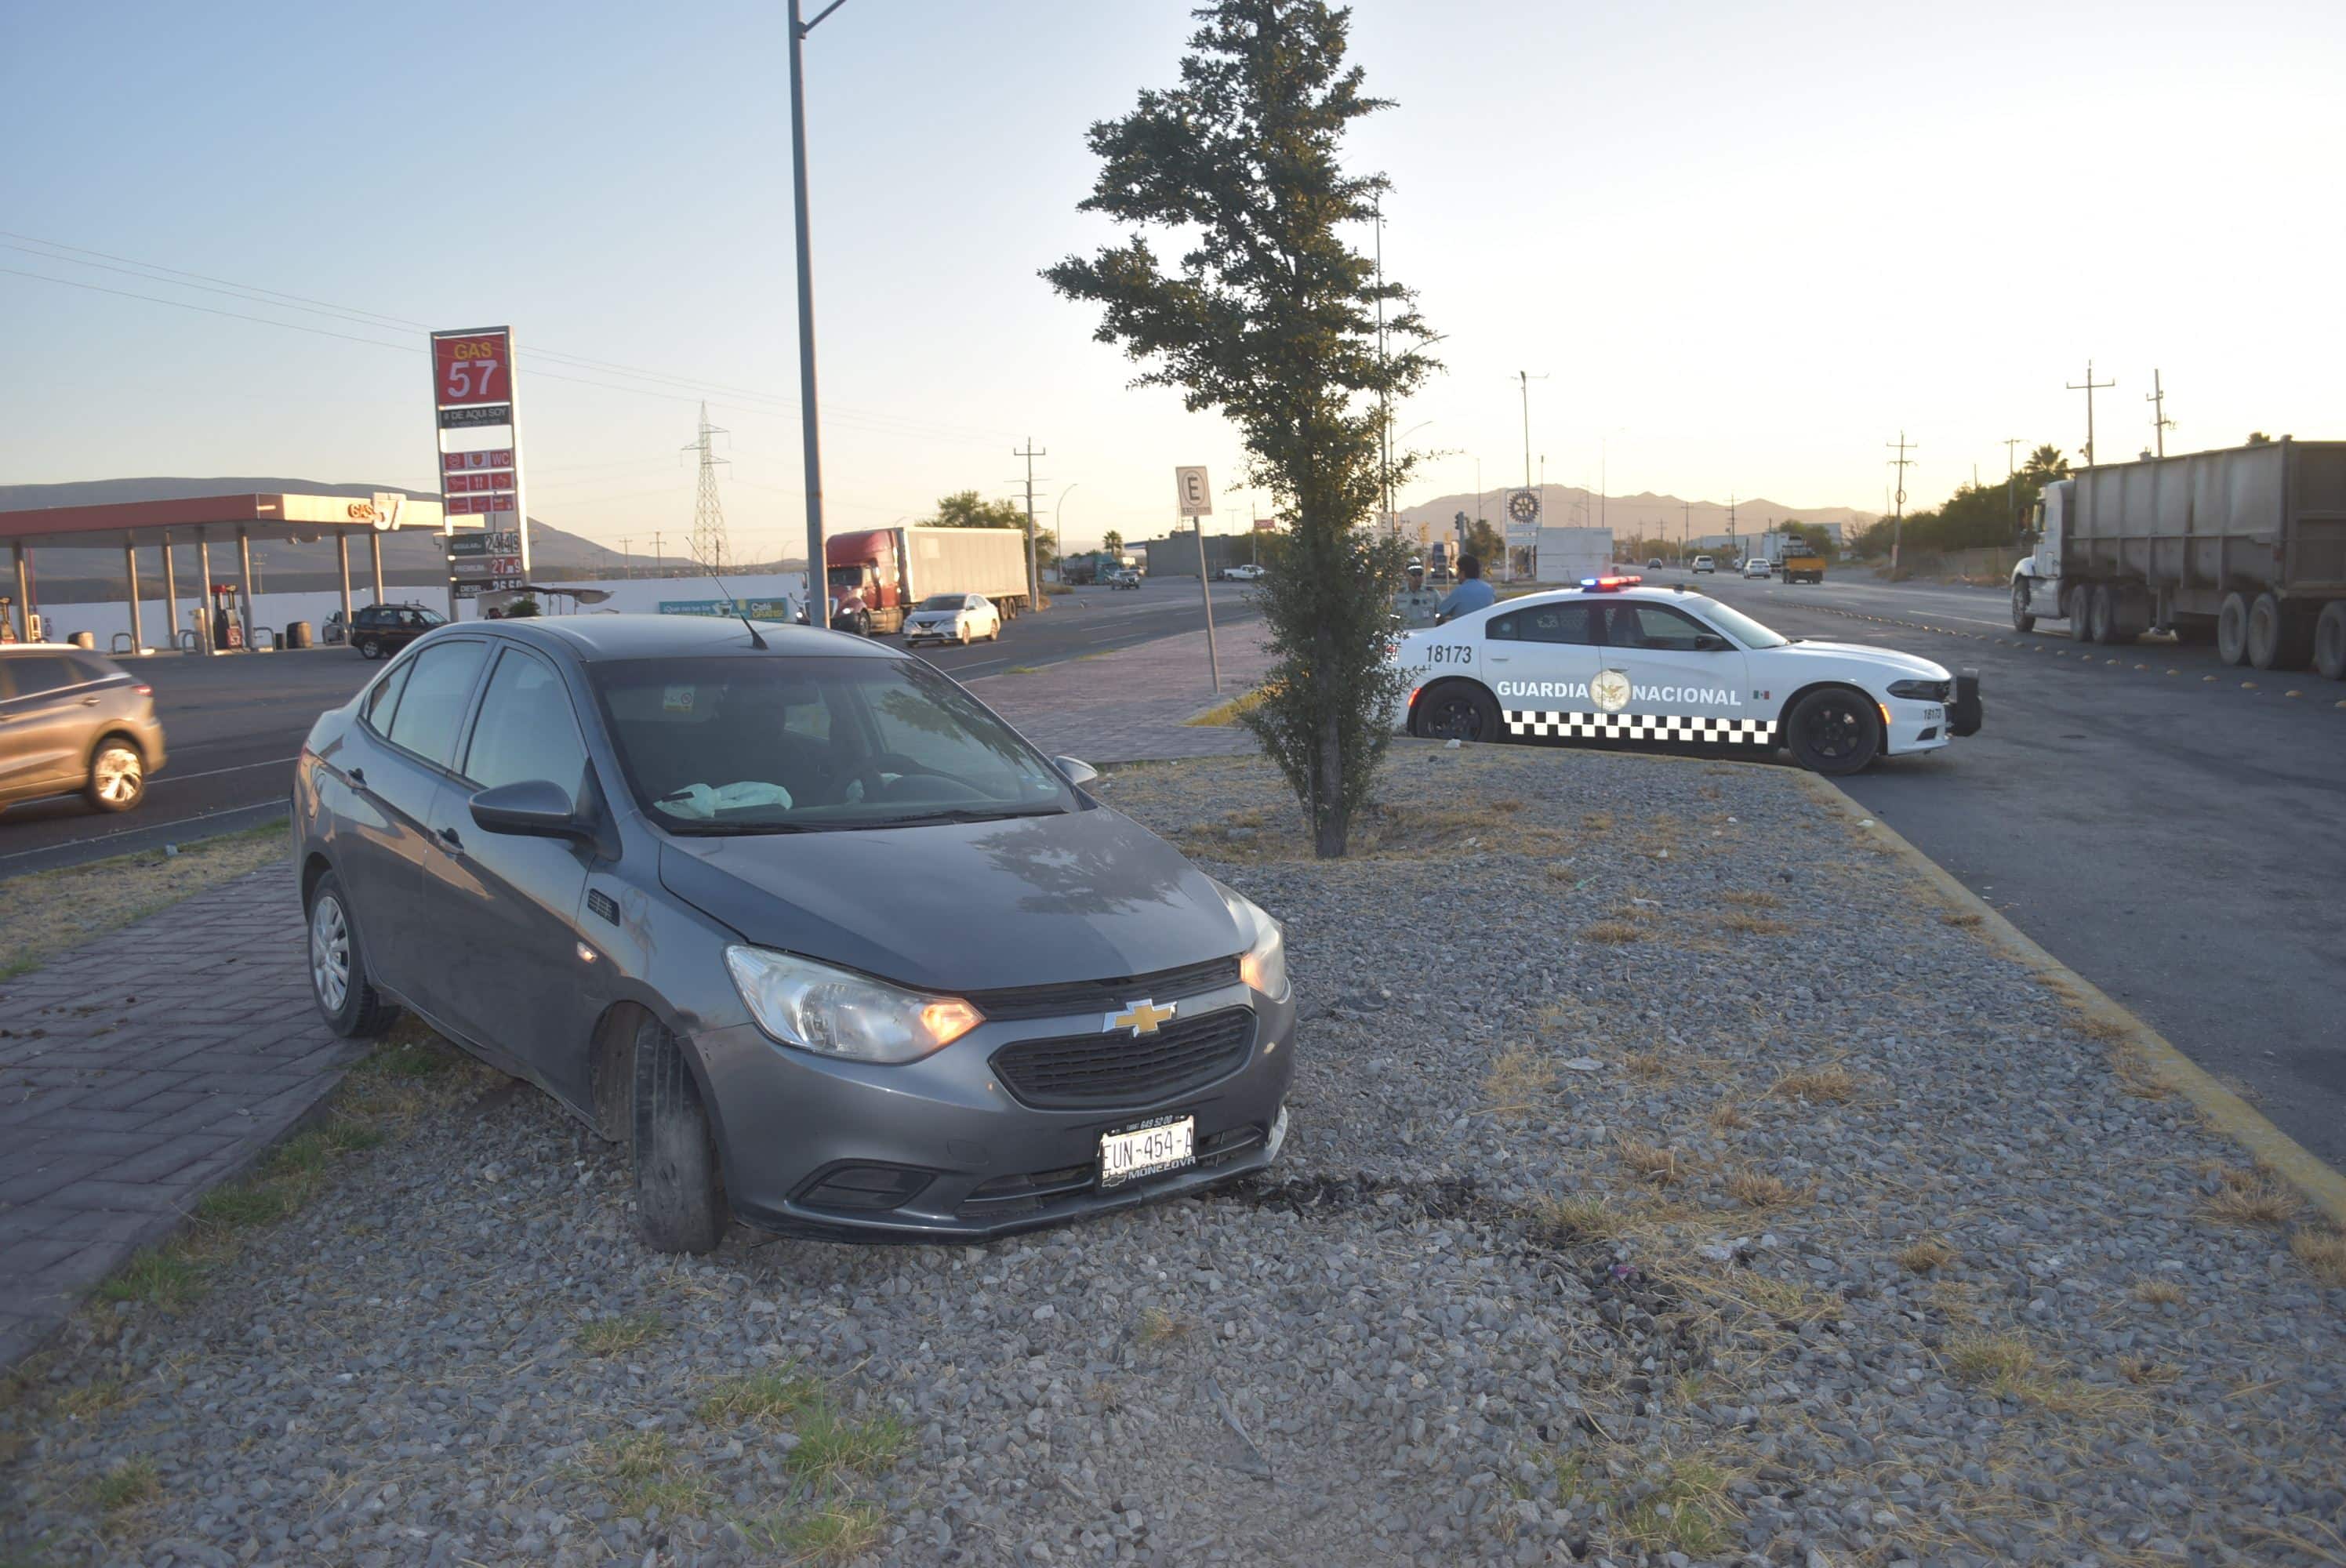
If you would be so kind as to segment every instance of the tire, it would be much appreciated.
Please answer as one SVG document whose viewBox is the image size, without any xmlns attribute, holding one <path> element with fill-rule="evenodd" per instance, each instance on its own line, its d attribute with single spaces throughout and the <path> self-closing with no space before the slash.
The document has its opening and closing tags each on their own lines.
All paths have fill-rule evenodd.
<svg viewBox="0 0 2346 1568">
<path fill-rule="evenodd" d="M 2070 591 L 2064 601 L 2064 617 L 2068 623 L 2073 639 L 2083 643 L 2090 640 L 2090 625 L 2093 585 L 2086 583 L 2080 583 Z"/>
<path fill-rule="evenodd" d="M 1873 701 L 1851 687 L 1829 687 L 1807 694 L 1791 708 L 1786 722 L 1786 744 L 1795 760 L 1813 771 L 1834 776 L 1851 775 L 1871 764 L 1881 752 L 1882 737 Z"/>
<path fill-rule="evenodd" d="M 369 1039 L 382 1035 L 400 1013 L 398 1006 L 386 1001 L 373 987 L 349 902 L 336 872 L 327 871 L 312 888 L 305 912 L 309 963 L 311 974 L 313 999 L 332 1032 L 342 1038 Z"/>
<path fill-rule="evenodd" d="M 655 1019 L 646 1016 L 638 1026 L 635 1047 L 633 1159 L 639 1235 L 649 1247 L 665 1253 L 705 1254 L 717 1248 L 731 1218 L 713 1134 L 681 1043 Z"/>
<path fill-rule="evenodd" d="M 1504 722 L 1495 699 L 1482 687 L 1463 681 L 1450 681 L 1436 686 L 1421 698 L 1412 722 L 1413 730 L 1423 738 L 1480 743 L 1494 742 L 1504 738 Z"/>
<path fill-rule="evenodd" d="M 2015 579 L 2012 587 L 2012 624 L 2015 632 L 2024 634 L 2032 633 L 2035 629 L 2037 617 L 2028 610 L 2029 590 L 2025 579 Z"/>
<path fill-rule="evenodd" d="M 2249 611 L 2248 602 L 2240 593 L 2233 592 L 2226 595 L 2220 605 L 2217 626 L 2217 644 L 2218 658 L 2226 665 L 2239 666 L 2246 662 L 2248 656 Z"/>
<path fill-rule="evenodd" d="M 2316 623 L 2313 640 L 2312 663 L 2317 673 L 2331 680 L 2346 680 L 2346 600 L 2332 602 L 2324 606 Z"/>
<path fill-rule="evenodd" d="M 364 661 L 373 661 L 382 657 L 382 650 L 379 642 L 374 637 L 363 637 L 359 639 L 353 645 Z"/>
<path fill-rule="evenodd" d="M 2249 665 L 2259 670 L 2294 667 L 2299 661 L 2293 656 L 2297 640 L 2286 609 L 2276 596 L 2269 592 L 2259 594 L 2250 606 L 2248 618 L 2247 652 Z"/>
<path fill-rule="evenodd" d="M 143 756 L 138 748 L 124 737 L 116 735 L 103 738 L 93 750 L 89 774 L 84 792 L 88 803 L 100 811 L 119 813 L 131 809 L 143 801 L 146 781 Z"/>
<path fill-rule="evenodd" d="M 2135 636 L 2122 628 L 2120 622 L 2122 605 L 2120 589 L 2111 585 L 2104 584 L 2094 587 L 2090 606 L 2091 641 L 2105 646 L 2117 646 L 2135 642 Z"/>
</svg>

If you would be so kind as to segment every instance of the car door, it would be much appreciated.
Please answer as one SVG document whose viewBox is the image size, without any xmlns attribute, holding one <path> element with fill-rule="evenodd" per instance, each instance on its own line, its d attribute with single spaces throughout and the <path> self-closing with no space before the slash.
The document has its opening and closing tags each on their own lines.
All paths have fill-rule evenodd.
<svg viewBox="0 0 2346 1568">
<path fill-rule="evenodd" d="M 87 677 L 65 654 L 38 651 L 11 654 L 0 659 L 0 797 L 17 799 L 77 787 L 83 779 L 95 718 L 101 700 Z"/>
<path fill-rule="evenodd" d="M 341 803 L 337 830 L 343 845 L 339 860 L 370 966 L 396 993 L 428 1013 L 437 1011 L 430 973 L 422 961 L 428 917 L 422 904 L 426 869 L 440 858 L 430 843 L 433 806 L 448 782 L 462 724 L 489 651 L 478 638 L 453 638 L 413 651 L 387 672 L 362 712 L 353 740 L 334 760 L 351 798 Z"/>
<path fill-rule="evenodd" d="M 576 804 L 591 807 L 598 797 L 582 732 L 566 684 L 552 663 L 529 650 L 509 646 L 499 652 L 484 686 L 454 776 L 434 799 L 431 822 L 434 853 L 424 871 L 422 959 L 444 1021 L 483 1047 L 510 1059 L 548 1091 L 584 1108 L 591 1103 L 586 1045 L 603 1002 L 596 987 L 600 972 L 578 956 L 579 921 L 594 847 L 576 840 L 489 833 L 472 821 L 469 800 L 481 790 L 534 779 L 556 782 Z"/>
<path fill-rule="evenodd" d="M 1604 667 L 1591 693 L 1613 738 L 1709 747 L 1745 743 L 1759 735 L 1753 709 L 1746 704 L 1746 657 L 1731 640 L 1676 606 L 1646 600 L 1619 599 L 1605 604 L 1601 616 Z"/>
<path fill-rule="evenodd" d="M 1563 738 L 1582 735 L 1589 708 L 1588 688 L 1600 663 L 1588 605 L 1583 600 L 1561 600 L 1525 606 L 1485 617 L 1482 654 L 1485 679 L 1499 700 L 1505 734 L 1520 738 Z"/>
</svg>

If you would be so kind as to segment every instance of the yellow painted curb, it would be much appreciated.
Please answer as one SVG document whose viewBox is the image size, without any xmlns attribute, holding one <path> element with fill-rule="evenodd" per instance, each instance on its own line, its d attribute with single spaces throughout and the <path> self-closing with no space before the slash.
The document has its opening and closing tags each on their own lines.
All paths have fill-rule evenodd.
<svg viewBox="0 0 2346 1568">
<path fill-rule="evenodd" d="M 1847 813 L 1861 832 L 1872 836 L 1950 902 L 1981 919 L 1978 930 L 2011 955 L 2074 996 L 2084 1013 L 2121 1029 L 2154 1076 L 2190 1101 L 2211 1125 L 2243 1145 L 2255 1159 L 2289 1184 L 2333 1223 L 2346 1227 L 2346 1178 L 2311 1154 L 2238 1095 L 2222 1085 L 2152 1028 L 2044 949 L 1956 879 L 1824 777 L 1804 771 L 1796 776 L 1821 802 Z"/>
</svg>

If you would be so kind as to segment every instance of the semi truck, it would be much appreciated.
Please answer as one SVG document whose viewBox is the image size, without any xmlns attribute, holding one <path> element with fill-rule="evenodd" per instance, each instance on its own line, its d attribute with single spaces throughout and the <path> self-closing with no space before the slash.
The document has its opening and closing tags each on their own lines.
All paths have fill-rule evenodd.
<svg viewBox="0 0 2346 1568">
<path fill-rule="evenodd" d="M 1761 535 L 1756 554 L 1770 563 L 1782 581 L 1788 583 L 1822 583 L 1826 563 L 1821 554 L 1810 546 L 1803 535 L 1791 531 L 1771 531 Z"/>
<path fill-rule="evenodd" d="M 871 636 L 899 632 L 909 611 L 926 598 L 940 594 L 981 594 L 994 604 L 1007 621 L 1031 606 L 1026 540 L 1021 530 L 910 526 L 860 531 L 831 535 L 824 544 L 831 626 Z"/>
<path fill-rule="evenodd" d="M 2184 643 L 2214 644 L 2222 661 L 2267 670 L 2313 667 L 2331 679 L 2346 679 L 2346 442 L 2304 442 L 2285 438 L 2240 447 L 2092 467 L 2045 485 L 2033 509 L 2036 545 L 2011 573 L 2011 611 L 2014 629 L 2027 633 L 2039 618 L 2066 618 L 2080 641 L 2124 644 L 2147 632 L 2168 632 Z"/>
</svg>

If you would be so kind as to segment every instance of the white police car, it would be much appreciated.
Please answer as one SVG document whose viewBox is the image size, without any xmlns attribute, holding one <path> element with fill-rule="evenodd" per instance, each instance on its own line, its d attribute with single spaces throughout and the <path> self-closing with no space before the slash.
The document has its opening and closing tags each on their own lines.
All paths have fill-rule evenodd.
<svg viewBox="0 0 2346 1568">
<path fill-rule="evenodd" d="M 1933 750 L 1979 728 L 1982 718 L 1976 671 L 1955 674 L 1923 658 L 1871 647 L 1786 638 L 1734 608 L 1690 590 L 1647 587 L 1632 575 L 1584 579 L 1580 586 L 1504 601 L 1440 626 L 1402 634 L 1393 657 L 1411 679 L 1403 726 L 1414 736 L 1487 741 L 1546 739 L 1636 743 L 1733 752 L 1786 748 L 1801 765 L 1831 775 L 1856 772 L 1878 757 Z"/>
</svg>

